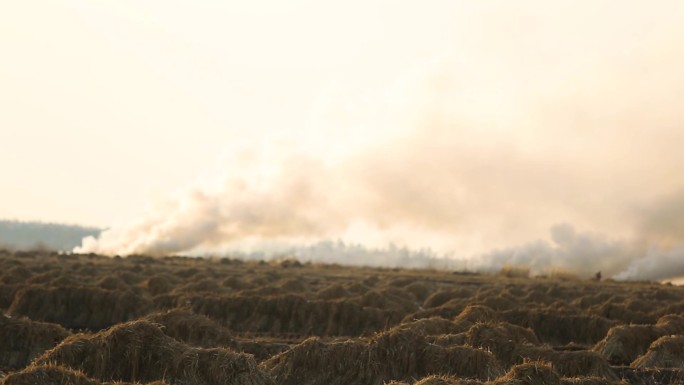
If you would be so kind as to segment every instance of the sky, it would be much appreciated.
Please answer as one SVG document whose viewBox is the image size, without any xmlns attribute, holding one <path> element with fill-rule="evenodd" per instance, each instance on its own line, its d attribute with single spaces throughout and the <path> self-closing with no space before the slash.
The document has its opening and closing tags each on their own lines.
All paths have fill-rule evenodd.
<svg viewBox="0 0 684 385">
<path fill-rule="evenodd" d="M 4 56 L 0 68 L 0 128 L 2 188 L 7 199 L 0 203 L 1 217 L 57 220 L 107 226 L 136 214 L 145 203 L 148 195 L 173 189 L 189 181 L 213 163 L 227 144 L 246 137 L 270 137 L 280 132 L 295 138 L 309 128 L 314 103 L 324 90 L 337 83 L 370 85 L 391 79 L 418 59 L 438 54 L 454 28 L 449 18 L 459 7 L 443 10 L 444 4 L 418 7 L 388 2 L 354 2 L 333 6 L 314 1 L 265 1 L 243 2 L 209 1 L 145 1 L 98 2 L 69 0 L 57 2 L 42 1 L 4 2 L 0 7 L 0 48 Z"/>
<path fill-rule="evenodd" d="M 369 0 L 338 3 L 315 1 L 132 1 L 100 2 L 69 0 L 57 2 L 29 1 L 0 3 L 0 167 L 0 218 L 69 222 L 112 228 L 99 239 L 86 240 L 81 251 L 171 253 L 205 249 L 266 247 L 276 242 L 309 244 L 322 239 L 338 238 L 378 247 L 391 243 L 474 259 L 473 263 L 496 268 L 511 261 L 542 267 L 601 269 L 626 277 L 663 275 L 665 270 L 684 271 L 681 231 L 684 227 L 683 122 L 684 72 L 684 2 L 665 0 L 650 5 L 640 1 L 436 1 L 415 2 Z"/>
</svg>

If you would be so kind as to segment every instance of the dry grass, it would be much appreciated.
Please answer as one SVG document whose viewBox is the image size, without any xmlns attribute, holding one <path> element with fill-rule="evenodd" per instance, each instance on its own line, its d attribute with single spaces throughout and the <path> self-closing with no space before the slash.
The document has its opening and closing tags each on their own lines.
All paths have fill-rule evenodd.
<svg viewBox="0 0 684 385">
<path fill-rule="evenodd" d="M 43 366 L 33 366 L 19 372 L 13 373 L 4 378 L 1 383 L 4 385 L 34 385 L 38 384 L 43 385 L 103 385 L 100 381 L 89 378 L 81 372 L 62 367 L 55 365 L 47 365 Z"/>
<path fill-rule="evenodd" d="M 485 349 L 494 353 L 497 359 L 508 366 L 520 363 L 522 357 L 520 353 L 523 348 L 539 345 L 539 341 L 531 330 L 505 323 L 476 323 L 467 332 L 462 335 L 463 339 L 462 343 Z"/>
<path fill-rule="evenodd" d="M 538 360 L 550 363 L 559 374 L 565 377 L 589 376 L 601 378 L 613 381 L 618 379 L 608 363 L 602 356 L 595 352 L 589 351 L 557 351 L 543 347 L 525 347 L 517 352 L 523 357 L 528 360 Z"/>
<path fill-rule="evenodd" d="M 537 310 L 531 309 L 518 309 L 501 313 L 501 318 L 508 322 L 534 330 L 537 336 L 543 342 L 553 344 L 567 344 L 571 342 L 586 344 L 594 344 L 604 338 L 612 326 L 616 325 L 616 322 L 599 316 L 574 312 L 561 312 L 550 309 Z"/>
<path fill-rule="evenodd" d="M 211 383 L 265 385 L 273 383 L 269 376 L 258 368 L 252 356 L 247 355 L 220 348 L 207 349 L 191 347 L 165 335 L 159 325 L 144 321 L 137 321 L 121 324 L 96 334 L 80 334 L 69 337 L 56 347 L 37 359 L 34 365 L 45 365 L 53 363 L 75 370 L 81 371 L 89 377 L 102 381 L 150 382 L 162 380 L 187 385 L 197 385 Z"/>
<path fill-rule="evenodd" d="M 152 304 L 150 300 L 140 296 L 131 291 L 114 291 L 91 287 L 55 287 L 29 286 L 17 291 L 8 312 L 13 315 L 23 315 L 35 320 L 57 323 L 71 329 L 77 329 L 100 330 L 118 323 L 129 321 L 143 315 L 151 310 Z"/>
<path fill-rule="evenodd" d="M 190 300 L 194 312 L 206 315 L 221 322 L 232 330 L 244 332 L 291 333 L 306 335 L 329 336 L 351 336 L 366 335 L 383 329 L 400 321 L 400 314 L 393 311 L 358 305 L 352 300 L 325 301 L 319 300 L 310 300 L 298 295 L 280 295 L 271 297 L 238 295 L 234 296 L 210 297 L 195 297 Z"/>
<path fill-rule="evenodd" d="M 0 315 L 0 368 L 17 369 L 25 367 L 33 359 L 47 350 L 53 347 L 71 334 L 70 332 L 59 325 L 47 323 L 32 321 L 24 317 L 9 317 Z"/>
<path fill-rule="evenodd" d="M 429 337 L 424 330 L 417 328 L 403 328 L 399 327 L 377 335 L 371 340 L 369 346 L 371 362 L 385 363 L 383 371 L 386 379 L 403 379 L 407 377 L 424 376 L 430 374 L 456 374 L 462 377 L 476 378 L 486 380 L 498 377 L 503 372 L 502 368 L 492 353 L 485 350 L 466 346 L 441 346 L 433 343 L 434 339 Z"/>
<path fill-rule="evenodd" d="M 561 385 L 561 378 L 553 369 L 550 363 L 540 361 L 533 361 L 514 366 L 502 377 L 494 381 L 498 385 Z"/>
<path fill-rule="evenodd" d="M 165 294 L 171 292 L 175 287 L 178 280 L 174 277 L 167 274 L 158 274 L 152 277 L 151 277 L 145 282 L 145 286 L 152 295 L 156 295 Z"/>
<path fill-rule="evenodd" d="M 5 284 L 0 284 L 0 309 L 5 309 L 9 307 L 13 303 L 16 292 L 22 289 L 22 285 L 18 284 L 13 284 L 9 285 Z"/>
<path fill-rule="evenodd" d="M 676 336 L 664 336 L 659 338 L 650 345 L 647 352 L 632 363 L 631 366 L 637 368 L 671 368 L 684 369 L 684 335 L 678 335 Z"/>
<path fill-rule="evenodd" d="M 218 323 L 202 315 L 195 314 L 189 309 L 178 308 L 167 311 L 159 312 L 146 316 L 145 320 L 163 326 L 162 330 L 167 335 L 177 340 L 192 346 L 203 347 L 235 347 L 237 343 L 228 330 L 219 325 Z"/>
<path fill-rule="evenodd" d="M 363 384 L 380 384 L 392 380 L 408 380 L 434 374 L 453 374 L 464 378 L 493 379 L 503 373 L 502 368 L 491 353 L 484 350 L 463 346 L 451 346 L 447 347 L 436 345 L 419 325 L 415 328 L 397 328 L 377 335 L 369 340 L 355 339 L 339 342 L 326 343 L 317 338 L 310 339 L 281 354 L 261 363 L 263 367 L 271 372 L 277 382 L 284 385 Z"/>
<path fill-rule="evenodd" d="M 672 334 L 679 334 L 684 333 L 684 317 L 677 315 L 668 315 L 670 316 L 661 317 L 655 325 L 621 325 L 611 328 L 606 337 L 595 346 L 594 350 L 600 353 L 611 363 L 617 365 L 628 365 L 638 357 L 646 352 L 651 343 L 661 337 Z"/>
<path fill-rule="evenodd" d="M 530 268 L 525 266 L 521 266 L 505 265 L 500 269 L 498 274 L 503 277 L 510 278 L 517 278 L 526 279 L 530 277 Z"/>
<path fill-rule="evenodd" d="M 37 384 L 44 385 L 134 385 L 129 383 L 118 381 L 111 383 L 104 383 L 87 377 L 84 373 L 56 365 L 48 365 L 32 366 L 18 372 L 13 373 L 4 378 L 0 383 L 4 385 L 33 385 Z M 155 381 L 144 384 L 147 385 L 167 385 L 166 381 Z"/>
<path fill-rule="evenodd" d="M 656 322 L 657 317 L 655 315 L 642 311 L 632 309 L 629 304 L 626 304 L 622 302 L 617 302 L 609 301 L 599 305 L 593 306 L 588 309 L 590 312 L 602 317 L 619 321 L 622 323 L 631 324 L 647 324 Z"/>
<path fill-rule="evenodd" d="M 425 300 L 422 306 L 424 308 L 432 308 L 436 307 L 441 306 L 454 299 L 470 299 L 475 294 L 474 291 L 464 288 L 455 288 L 450 290 L 443 290 L 437 291 L 429 295 Z"/>
<path fill-rule="evenodd" d="M 320 290 L 319 290 L 317 294 L 318 298 L 325 300 L 330 300 L 344 298 L 348 297 L 352 294 L 345 288 L 345 286 L 339 283 L 334 283 L 334 284 L 327 286 Z"/>
<path fill-rule="evenodd" d="M 86 328 L 92 331 L 115 324 L 112 328 L 97 333 L 72 335 L 47 352 L 63 335 L 52 341 L 48 332 L 44 337 L 38 329 L 12 329 L 6 324 L 0 325 L 0 347 L 0 359 L 14 360 L 0 366 L 15 383 L 67 383 L 102 385 L 106 383 L 165 380 L 170 384 L 230 383 L 335 384 L 379 385 L 393 380 L 395 385 L 498 385 L 548 382 L 569 385 L 616 385 L 621 377 L 633 384 L 684 383 L 684 369 L 667 369 L 678 364 L 678 345 L 650 345 L 660 337 L 684 334 L 684 288 L 648 283 L 528 278 L 439 272 L 284 263 L 145 257 L 109 258 L 93 255 L 62 255 L 25 253 L 0 257 L 0 269 L 9 284 L 0 283 L 0 308 L 73 328 Z M 646 358 L 657 355 L 652 369 L 636 366 L 610 367 L 606 358 L 622 365 Z M 647 320 L 644 325 L 621 325 L 634 320 Z M 255 358 L 237 352 L 253 353 Z"/>
</svg>

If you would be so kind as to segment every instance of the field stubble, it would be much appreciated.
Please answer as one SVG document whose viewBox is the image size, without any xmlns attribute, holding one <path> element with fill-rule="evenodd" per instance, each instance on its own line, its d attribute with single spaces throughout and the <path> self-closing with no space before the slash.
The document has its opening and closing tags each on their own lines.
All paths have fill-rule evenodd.
<svg viewBox="0 0 684 385">
<path fill-rule="evenodd" d="M 533 278 L 505 271 L 499 276 L 440 271 L 362 268 L 312 264 L 289 260 L 262 262 L 229 259 L 157 258 L 142 256 L 112 258 L 95 255 L 63 255 L 46 252 L 0 252 L 0 385 L 47 384 L 188 384 L 378 385 L 525 384 L 684 384 L 684 288 L 647 282 L 598 282 L 565 277 Z"/>
</svg>

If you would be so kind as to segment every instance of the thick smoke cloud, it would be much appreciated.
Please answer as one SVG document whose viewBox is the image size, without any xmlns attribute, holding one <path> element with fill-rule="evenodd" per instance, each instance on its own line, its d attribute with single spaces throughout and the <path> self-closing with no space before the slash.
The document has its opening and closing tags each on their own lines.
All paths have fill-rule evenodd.
<svg viewBox="0 0 684 385">
<path fill-rule="evenodd" d="M 250 148 L 239 149 L 223 157 L 219 163 L 226 166 L 212 171 L 208 177 L 202 178 L 185 190 L 179 192 L 163 202 L 158 202 L 136 221 L 129 224 L 104 231 L 98 239 L 92 237 L 84 239 L 83 246 L 75 251 L 95 251 L 107 254 L 133 254 L 137 253 L 164 254 L 188 251 L 200 247 L 216 247 L 238 241 L 244 243 L 250 239 L 295 238 L 302 236 L 322 236 L 337 222 L 335 210 L 326 202 L 323 167 L 310 159 L 289 153 L 281 146 L 274 144 L 254 151 Z"/>
<path fill-rule="evenodd" d="M 585 276 L 590 275 L 594 272 L 601 271 L 608 276 L 612 276 L 623 271 L 625 265 L 641 256 L 640 249 L 629 241 L 608 239 L 601 235 L 590 233 L 578 233 L 571 225 L 565 224 L 552 226 L 550 233 L 552 241 L 538 240 L 521 246 L 492 251 L 483 255 L 478 260 L 480 270 L 497 270 L 507 265 L 520 266 L 529 266 L 534 274 L 551 273 L 555 270 L 574 272 Z"/>
<path fill-rule="evenodd" d="M 312 127 L 297 131 L 284 141 L 269 139 L 246 145 L 231 144 L 214 171 L 132 222 L 104 231 L 99 238 L 88 238 L 74 251 L 113 254 L 151 253 L 158 254 L 220 250 L 246 250 L 316 244 L 324 239 L 341 239 L 375 248 L 394 244 L 416 249 L 427 247 L 473 268 L 489 270 L 512 264 L 527 266 L 538 273 L 556 267 L 588 275 L 600 270 L 607 275 L 627 279 L 659 279 L 684 275 L 683 255 L 684 247 L 684 179 L 680 178 L 684 155 L 684 112 L 681 97 L 684 92 L 684 29 L 676 16 L 684 16 L 683 6 L 673 3 L 660 14 L 649 13 L 632 4 L 611 30 L 602 18 L 581 19 L 588 12 L 569 13 L 568 21 L 582 21 L 585 31 L 574 31 L 578 24 L 519 23 L 511 30 L 500 27 L 501 17 L 484 11 L 478 25 L 483 35 L 479 45 L 464 43 L 454 52 L 410 69 L 388 89 L 363 94 L 330 89 L 315 104 Z M 520 15 L 511 10 L 506 20 L 546 20 L 533 11 Z M 619 34 L 636 26 L 649 26 L 641 35 L 618 39 Z"/>
</svg>

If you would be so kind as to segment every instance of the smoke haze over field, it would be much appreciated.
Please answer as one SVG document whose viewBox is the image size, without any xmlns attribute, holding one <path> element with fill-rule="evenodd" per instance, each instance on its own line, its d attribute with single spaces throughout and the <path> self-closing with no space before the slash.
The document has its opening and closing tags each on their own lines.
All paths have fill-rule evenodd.
<svg viewBox="0 0 684 385">
<path fill-rule="evenodd" d="M 265 37 L 252 30 L 253 43 L 235 42 L 224 47 L 216 36 L 238 36 L 219 18 L 186 30 L 179 41 L 172 32 L 163 36 L 165 23 L 185 13 L 172 4 L 138 32 L 162 34 L 162 43 L 135 51 L 144 63 L 179 81 L 172 84 L 193 94 L 192 103 L 143 93 L 135 106 L 150 105 L 151 116 L 170 116 L 157 121 L 135 108 L 138 125 L 150 124 L 160 129 L 149 142 L 135 143 L 147 133 L 136 125 L 127 141 L 141 147 L 140 159 L 155 158 L 154 150 L 178 135 L 182 151 L 171 150 L 167 165 L 132 161 L 118 153 L 104 159 L 108 162 L 126 164 L 141 182 L 180 172 L 193 160 L 192 144 L 218 141 L 213 137 L 202 137 L 203 126 L 216 123 L 217 131 L 231 132 L 215 165 L 172 194 L 159 194 L 146 211 L 103 232 L 99 238 L 89 237 L 74 251 L 113 254 L 149 253 L 154 254 L 296 249 L 307 256 L 322 240 L 338 240 L 382 251 L 391 244 L 413 250 L 428 249 L 476 269 L 493 270 L 507 264 L 526 265 L 536 272 L 563 267 L 587 276 L 601 269 L 605 275 L 628 279 L 658 279 L 684 275 L 684 180 L 680 174 L 684 160 L 684 99 L 684 3 L 670 0 L 653 5 L 637 1 L 580 1 L 562 4 L 530 0 L 521 2 L 434 2 L 417 9 L 404 4 L 378 2 L 373 6 L 354 3 L 344 10 L 351 20 L 358 15 L 372 15 L 356 29 L 329 16 L 336 10 L 314 8 L 304 16 L 272 17 L 273 26 L 263 25 Z M 288 73 L 253 70 L 277 62 L 299 68 L 305 79 L 340 73 L 340 81 L 327 81 L 309 108 L 309 116 L 292 122 L 289 109 L 304 99 L 299 89 L 314 89 L 313 83 L 287 83 Z M 127 173 L 125 169 L 100 173 L 95 166 L 82 174 L 104 181 Z M 150 51 L 167 55 L 166 44 L 173 41 L 178 61 L 153 60 Z M 195 9 L 200 19 L 231 13 L 211 2 L 218 9 Z M 125 113 L 112 120 L 111 132 L 128 129 Z M 136 72 L 131 87 L 142 87 L 155 77 Z M 92 210 L 119 203 L 115 192 Z M 85 116 L 95 115 L 102 104 L 77 109 Z M 225 69 L 221 65 L 245 59 L 245 67 Z M 272 48 L 266 44 L 281 33 L 288 35 Z M 300 30 L 290 32 L 289 24 L 309 26 Z M 111 183 L 132 187 L 133 181 Z M 184 131 L 173 130 L 174 124 L 184 126 Z M 254 101 L 246 109 L 242 99 Z M 231 99 L 222 91 L 236 92 Z M 238 83 L 243 74 L 249 83 Z M 84 148 L 95 146 L 93 139 Z"/>
<path fill-rule="evenodd" d="M 682 236 L 684 225 L 684 181 L 679 174 L 684 163 L 681 97 L 684 92 L 684 57 L 678 48 L 684 45 L 681 25 L 662 23 L 629 41 L 613 47 L 611 37 L 589 27 L 575 47 L 563 45 L 564 26 L 542 25 L 516 30 L 511 38 L 502 31 L 490 51 L 456 52 L 411 69 L 390 88 L 367 94 L 363 101 L 345 98 L 344 91 L 332 90 L 320 98 L 313 127 L 303 142 L 270 140 L 229 148 L 212 173 L 131 224 L 106 231 L 99 240 L 87 239 L 80 250 L 114 254 L 187 252 L 196 249 L 260 247 L 275 242 L 305 244 L 338 237 L 376 247 L 392 243 L 416 248 L 429 246 L 454 258 L 470 259 L 471 266 L 493 270 L 507 264 L 527 265 L 536 271 L 557 267 L 590 274 L 596 271 L 623 278 L 663 278 L 684 274 Z M 592 39 L 606 39 L 605 51 L 578 58 Z"/>
</svg>

